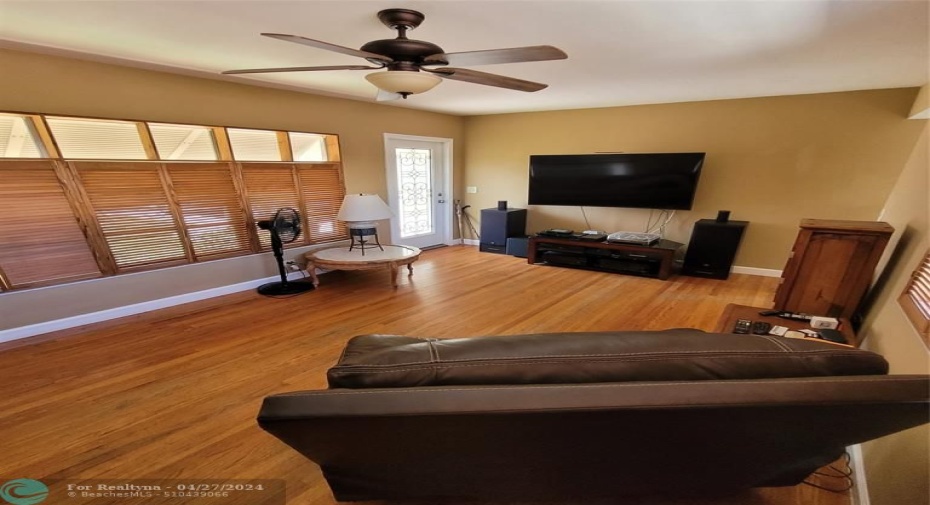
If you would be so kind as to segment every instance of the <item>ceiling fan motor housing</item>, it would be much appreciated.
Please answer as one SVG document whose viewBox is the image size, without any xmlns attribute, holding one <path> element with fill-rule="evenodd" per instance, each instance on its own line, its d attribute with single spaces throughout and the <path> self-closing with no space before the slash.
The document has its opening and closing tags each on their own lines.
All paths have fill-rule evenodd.
<svg viewBox="0 0 930 505">
<path fill-rule="evenodd" d="M 362 46 L 359 50 L 389 56 L 394 61 L 388 64 L 388 68 L 392 70 L 416 70 L 419 64 L 428 56 L 445 53 L 440 46 L 429 42 L 407 39 L 384 39 L 369 42 Z M 431 60 L 430 65 L 437 65 L 448 64 L 440 61 L 435 62 Z M 383 64 L 383 61 L 377 61 L 373 59 L 367 59 L 376 64 Z"/>
<path fill-rule="evenodd" d="M 368 42 L 359 49 L 363 51 L 388 56 L 394 61 L 386 66 L 390 70 L 401 70 L 416 71 L 426 57 L 444 53 L 443 49 L 439 46 L 430 42 L 408 39 L 405 31 L 418 27 L 425 18 L 423 14 L 417 11 L 405 9 L 387 9 L 379 12 L 378 17 L 381 22 L 390 28 L 398 31 L 398 37 L 394 39 L 385 39 Z M 447 62 L 430 60 L 430 64 L 441 65 L 447 64 Z M 377 61 L 371 57 L 366 59 L 375 64 L 383 64 L 383 61 Z"/>
</svg>

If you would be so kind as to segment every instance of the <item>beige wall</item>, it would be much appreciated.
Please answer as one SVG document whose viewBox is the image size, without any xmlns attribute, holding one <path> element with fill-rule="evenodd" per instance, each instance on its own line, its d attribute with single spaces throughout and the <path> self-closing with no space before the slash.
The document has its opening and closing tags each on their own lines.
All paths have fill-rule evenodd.
<svg viewBox="0 0 930 505">
<path fill-rule="evenodd" d="M 916 141 L 921 125 L 906 119 L 917 92 L 916 88 L 795 96 L 484 116 L 467 118 L 466 170 L 463 185 L 478 187 L 478 193 L 464 195 L 476 220 L 480 209 L 494 207 L 497 200 L 507 200 L 511 207 L 526 207 L 529 155 L 610 152 L 707 152 L 706 159 L 693 210 L 679 213 L 668 230 L 668 238 L 687 243 L 694 220 L 714 217 L 718 209 L 732 210 L 732 219 L 751 221 L 735 263 L 747 267 L 782 269 L 792 246 L 800 218 L 854 219 L 875 220 Z M 532 206 L 529 213 L 528 233 L 548 228 L 587 229 L 579 207 Z M 592 229 L 643 231 L 650 212 L 646 210 L 585 208 Z"/>
<path fill-rule="evenodd" d="M 909 118 L 914 119 L 930 119 L 930 84 L 926 84 L 921 87 L 909 114 Z"/>
<path fill-rule="evenodd" d="M 464 140 L 464 118 L 373 103 L 320 96 L 64 58 L 0 49 L 0 110 L 65 114 L 70 115 L 299 131 L 339 134 L 343 155 L 347 189 L 352 192 L 378 193 L 386 197 L 383 142 L 382 135 L 386 132 L 401 134 L 453 138 L 457 148 Z M 463 153 L 459 153 L 455 163 L 460 170 Z"/>
<path fill-rule="evenodd" d="M 304 131 L 338 134 L 341 142 L 347 191 L 377 193 L 386 198 L 383 137 L 385 132 L 453 139 L 455 156 L 453 184 L 458 189 L 463 165 L 464 120 L 459 117 L 372 103 L 319 96 L 10 50 L 0 50 L 0 110 L 214 125 Z M 0 294 L 0 330 L 243 282 L 277 274 L 270 254 L 233 259 L 40 289 Z M 300 251 L 292 250 L 287 255 L 295 255 Z"/>
<path fill-rule="evenodd" d="M 916 267 L 930 245 L 930 178 L 930 129 L 924 120 L 914 120 L 924 128 L 921 140 L 915 147 L 884 207 L 881 218 L 897 228 L 892 240 L 893 254 L 875 290 L 876 296 L 861 331 L 861 336 L 865 339 L 863 347 L 883 355 L 890 363 L 892 374 L 930 374 L 930 353 L 921 338 L 905 316 L 896 300 L 905 288 L 910 274 Z M 872 505 L 897 505 L 907 503 L 919 504 L 930 503 L 930 427 L 925 425 L 864 444 L 863 455 Z"/>
</svg>

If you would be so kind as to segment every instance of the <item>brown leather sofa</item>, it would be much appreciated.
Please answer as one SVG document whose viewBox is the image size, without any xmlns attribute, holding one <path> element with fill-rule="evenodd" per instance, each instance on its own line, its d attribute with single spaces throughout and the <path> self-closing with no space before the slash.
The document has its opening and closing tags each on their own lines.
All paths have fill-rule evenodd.
<svg viewBox="0 0 930 505">
<path fill-rule="evenodd" d="M 930 376 L 888 376 L 886 360 L 874 353 L 823 342 L 754 335 L 711 334 L 689 329 L 659 332 L 564 333 L 438 340 L 386 335 L 369 335 L 352 338 L 336 366 L 328 371 L 330 390 L 278 394 L 265 399 L 258 419 L 261 427 L 318 464 L 338 501 L 393 499 L 575 500 L 636 495 L 695 495 L 737 491 L 752 487 L 797 485 L 816 469 L 837 459 L 848 446 L 929 422 Z"/>
</svg>

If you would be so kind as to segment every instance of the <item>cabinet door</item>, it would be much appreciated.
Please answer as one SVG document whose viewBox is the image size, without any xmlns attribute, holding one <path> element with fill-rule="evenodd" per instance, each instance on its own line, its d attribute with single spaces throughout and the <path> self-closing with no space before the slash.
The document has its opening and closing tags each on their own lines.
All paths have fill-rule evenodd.
<svg viewBox="0 0 930 505">
<path fill-rule="evenodd" d="M 886 237 L 871 235 L 856 235 L 813 232 L 803 251 L 796 251 L 792 261 L 797 261 L 797 272 L 784 303 L 784 310 L 837 317 L 851 317 L 870 283 L 877 258 L 883 247 Z"/>
</svg>

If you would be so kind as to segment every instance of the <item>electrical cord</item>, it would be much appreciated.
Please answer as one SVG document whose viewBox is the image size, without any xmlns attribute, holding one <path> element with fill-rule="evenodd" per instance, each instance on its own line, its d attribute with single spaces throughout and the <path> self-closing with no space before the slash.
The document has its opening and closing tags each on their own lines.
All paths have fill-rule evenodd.
<svg viewBox="0 0 930 505">
<path fill-rule="evenodd" d="M 586 230 L 590 230 L 592 229 L 588 220 L 588 218 L 585 211 L 584 206 L 580 206 L 581 211 L 585 222 L 586 228 Z"/>
<path fill-rule="evenodd" d="M 650 228 L 653 226 L 652 223 L 655 210 L 656 209 L 650 209 L 650 211 L 649 216 L 648 216 L 646 225 L 644 228 L 644 233 L 648 233 Z"/>
<path fill-rule="evenodd" d="M 841 487 L 825 486 L 805 480 L 801 483 L 809 486 L 826 491 L 834 493 L 845 493 L 851 489 L 855 485 L 851 476 L 853 472 L 850 465 L 850 456 L 848 452 L 844 452 L 843 457 L 845 468 L 838 468 L 832 465 L 826 467 L 840 475 L 835 475 L 818 471 L 814 471 L 811 475 L 815 475 L 826 478 L 835 479 L 840 479 L 842 482 Z"/>
<path fill-rule="evenodd" d="M 833 493 L 841 494 L 847 492 L 852 489 L 853 485 L 854 485 L 852 479 L 848 477 L 844 478 L 845 484 L 841 487 L 836 488 L 825 486 L 819 485 L 806 480 L 801 483 L 818 489 L 819 489 Z"/>
<path fill-rule="evenodd" d="M 650 216 L 647 225 L 646 233 L 656 233 L 664 238 L 666 227 L 672 219 L 677 211 L 662 210 L 655 224 L 652 224 L 652 211 L 650 212 Z M 663 216 L 665 217 L 663 222 Z"/>
</svg>

